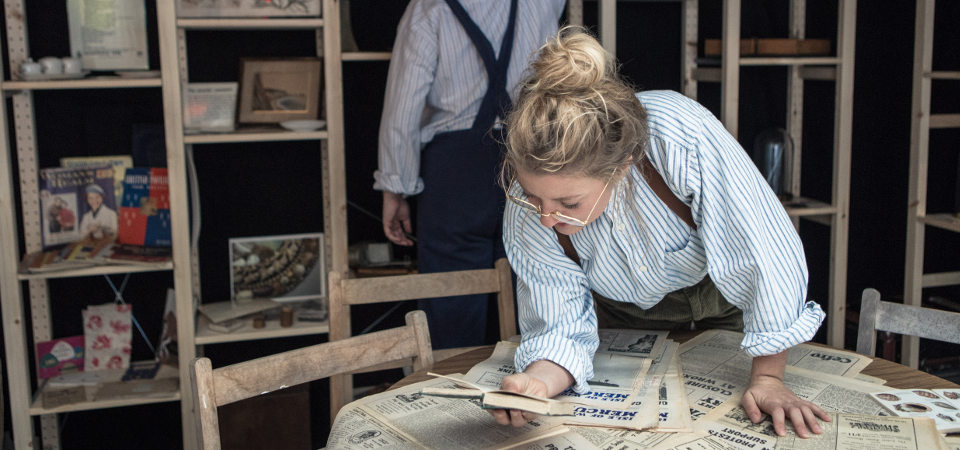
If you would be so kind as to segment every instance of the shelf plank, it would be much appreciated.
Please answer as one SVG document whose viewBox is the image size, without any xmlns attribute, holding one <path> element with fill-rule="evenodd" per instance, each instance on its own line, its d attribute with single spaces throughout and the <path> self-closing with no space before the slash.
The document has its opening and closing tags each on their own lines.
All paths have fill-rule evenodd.
<svg viewBox="0 0 960 450">
<path fill-rule="evenodd" d="M 49 279 L 105 275 L 141 272 L 168 271 L 173 269 L 173 262 L 169 262 L 159 265 L 114 264 L 109 264 L 94 266 L 90 266 L 76 269 L 41 273 L 21 273 L 16 277 L 20 280 Z"/>
<path fill-rule="evenodd" d="M 328 131 L 322 130 L 304 132 L 290 131 L 278 128 L 264 128 L 262 129 L 243 129 L 228 133 L 213 133 L 189 135 L 184 135 L 184 143 L 189 144 L 241 143 L 248 142 L 291 141 L 316 140 L 321 140 L 328 139 Z"/>
<path fill-rule="evenodd" d="M 36 392 L 28 411 L 33 416 L 67 412 L 140 405 L 177 401 L 181 398 L 179 382 L 156 386 L 157 389 L 148 395 L 130 396 L 100 400 L 95 399 L 98 391 L 109 383 L 121 382 L 120 381 L 126 369 L 101 371 L 103 383 L 96 385 L 82 387 L 86 400 L 79 402 L 67 404 L 51 408 L 44 408 L 43 403 L 43 392 L 63 388 L 50 388 L 47 384 L 43 384 L 41 389 Z M 160 367 L 157 376 L 157 380 L 166 380 L 170 379 L 177 380 L 177 368 L 165 365 Z M 141 380 L 140 383 L 148 380 Z"/>
<path fill-rule="evenodd" d="M 177 19 L 177 27 L 187 29 L 250 30 L 317 29 L 324 27 L 324 21 L 320 18 L 201 18 L 194 19 L 185 18 Z"/>
<path fill-rule="evenodd" d="M 781 65 L 790 66 L 813 65 L 839 65 L 841 62 L 840 58 L 834 57 L 799 57 L 778 56 L 774 57 L 744 57 L 740 58 L 740 66 L 770 66 Z"/>
<path fill-rule="evenodd" d="M 933 71 L 922 74 L 923 76 L 928 77 L 932 79 L 955 80 L 960 80 L 960 71 Z"/>
<path fill-rule="evenodd" d="M 803 197 L 797 197 L 791 200 L 782 202 L 787 214 L 792 217 L 817 216 L 831 215 L 837 213 L 837 208 L 830 204 L 815 200 Z"/>
<path fill-rule="evenodd" d="M 319 322 L 295 321 L 291 327 L 281 327 L 278 320 L 267 320 L 264 328 L 256 329 L 252 327 L 252 320 L 246 319 L 242 327 L 229 333 L 222 333 L 210 330 L 207 326 L 209 322 L 202 314 L 198 314 L 196 322 L 195 344 L 200 345 L 224 343 L 285 337 L 325 334 L 329 332 L 329 321 Z"/>
<path fill-rule="evenodd" d="M 63 80 L 36 80 L 32 81 L 20 80 L 19 81 L 13 80 L 3 81 L 2 86 L 3 90 L 52 90 L 75 89 L 99 89 L 122 88 L 140 88 L 161 87 L 161 80 L 159 77 L 153 78 L 125 78 L 117 76 L 99 76 L 90 78 Z"/>
<path fill-rule="evenodd" d="M 951 271 L 953 272 L 923 273 L 921 279 L 923 288 L 947 286 L 952 286 L 960 284 L 960 271 Z"/>
<path fill-rule="evenodd" d="M 929 120 L 929 126 L 931 129 L 940 128 L 960 128 L 960 114 L 931 114 Z"/>
<path fill-rule="evenodd" d="M 938 213 L 936 214 L 929 214 L 924 217 L 919 218 L 921 222 L 931 226 L 956 232 L 960 232 L 960 218 L 953 214 L 947 213 Z"/>
<path fill-rule="evenodd" d="M 341 55 L 343 61 L 389 61 L 391 58 L 391 52 L 343 52 Z"/>
</svg>

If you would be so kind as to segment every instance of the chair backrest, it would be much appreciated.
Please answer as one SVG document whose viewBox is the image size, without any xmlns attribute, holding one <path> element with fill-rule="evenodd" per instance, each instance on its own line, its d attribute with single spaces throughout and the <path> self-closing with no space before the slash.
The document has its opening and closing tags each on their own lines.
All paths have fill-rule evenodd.
<svg viewBox="0 0 960 450">
<path fill-rule="evenodd" d="M 868 288 L 863 291 L 862 296 L 858 330 L 857 352 L 871 357 L 875 357 L 876 347 L 876 331 L 883 331 L 960 344 L 960 313 L 953 312 L 889 302 L 881 301 L 881 294 L 873 288 Z"/>
<path fill-rule="evenodd" d="M 506 258 L 496 260 L 494 268 L 423 274 L 416 274 L 349 279 L 336 272 L 330 272 L 328 283 L 330 341 L 351 337 L 350 305 L 354 305 L 488 293 L 497 293 L 500 337 L 503 341 L 517 334 L 512 276 L 509 264 Z M 353 391 L 352 377 L 348 375 L 331 376 L 331 420 L 340 408 L 350 401 Z M 438 360 L 467 349 L 446 349 L 435 352 L 434 359 Z M 373 370 L 410 366 L 401 362 L 378 366 Z"/>
<path fill-rule="evenodd" d="M 433 367 L 433 356 L 425 313 L 418 310 L 407 313 L 405 326 L 293 350 L 215 369 L 208 358 L 195 358 L 191 364 L 191 379 L 197 435 L 198 447 L 204 449 L 220 449 L 220 438 L 217 407 L 289 387 L 343 373 L 348 373 L 387 362 L 413 359 L 414 368 L 428 369 Z"/>
</svg>

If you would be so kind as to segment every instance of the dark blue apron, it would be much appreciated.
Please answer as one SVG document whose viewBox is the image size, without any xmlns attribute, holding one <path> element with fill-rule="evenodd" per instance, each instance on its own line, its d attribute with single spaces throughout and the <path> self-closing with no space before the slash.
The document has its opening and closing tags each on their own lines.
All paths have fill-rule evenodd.
<svg viewBox="0 0 960 450">
<path fill-rule="evenodd" d="M 499 170 L 503 152 L 501 131 L 493 129 L 496 118 L 510 109 L 511 101 L 506 89 L 507 70 L 511 59 L 518 0 L 511 0 L 509 19 L 497 59 L 489 41 L 457 0 L 446 0 L 482 58 L 489 80 L 479 111 L 470 129 L 440 133 L 424 148 L 421 158 L 421 174 L 425 187 L 418 199 L 417 210 L 418 244 L 418 266 L 421 273 L 441 272 L 493 267 L 494 261 L 504 255 L 501 226 L 505 195 L 498 182 Z M 433 347 L 437 349 L 481 345 L 486 342 L 489 294 L 420 300 L 418 307 L 427 313 Z"/>
</svg>

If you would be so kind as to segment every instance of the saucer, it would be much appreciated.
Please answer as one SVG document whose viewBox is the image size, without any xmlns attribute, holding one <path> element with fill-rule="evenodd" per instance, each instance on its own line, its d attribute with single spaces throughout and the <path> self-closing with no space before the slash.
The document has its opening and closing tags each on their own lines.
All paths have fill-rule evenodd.
<svg viewBox="0 0 960 450">
<path fill-rule="evenodd" d="M 83 72 L 76 73 L 40 74 L 20 74 L 21 78 L 26 81 L 51 80 L 58 80 L 77 79 L 82 78 L 90 74 L 90 71 L 81 71 Z"/>
<path fill-rule="evenodd" d="M 324 120 L 290 120 L 279 123 L 284 128 L 294 131 L 312 131 L 324 127 L 326 123 Z"/>
</svg>

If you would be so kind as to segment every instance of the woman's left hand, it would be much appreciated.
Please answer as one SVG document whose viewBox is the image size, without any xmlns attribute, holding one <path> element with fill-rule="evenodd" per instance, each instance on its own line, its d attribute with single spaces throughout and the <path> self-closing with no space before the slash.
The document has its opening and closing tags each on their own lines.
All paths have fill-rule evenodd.
<svg viewBox="0 0 960 450">
<path fill-rule="evenodd" d="M 797 433 L 802 439 L 810 436 L 809 431 L 818 434 L 822 434 L 822 429 L 818 423 L 817 418 L 827 422 L 831 421 L 830 416 L 819 407 L 811 402 L 799 398 L 776 377 L 768 376 L 756 376 L 751 378 L 750 385 L 742 396 L 741 403 L 753 423 L 759 423 L 762 418 L 761 411 L 770 415 L 773 421 L 775 432 L 780 436 L 786 436 L 785 418 L 789 418 L 792 422 Z"/>
</svg>

